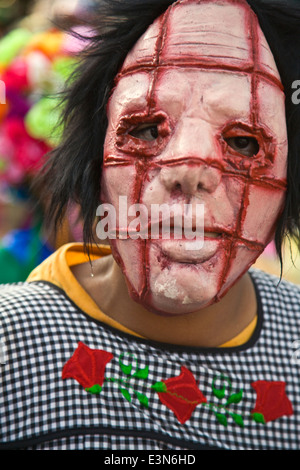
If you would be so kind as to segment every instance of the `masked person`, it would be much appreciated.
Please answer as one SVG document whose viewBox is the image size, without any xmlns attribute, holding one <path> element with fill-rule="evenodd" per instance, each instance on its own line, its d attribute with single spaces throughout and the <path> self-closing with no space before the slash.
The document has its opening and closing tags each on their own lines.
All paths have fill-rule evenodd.
<svg viewBox="0 0 300 470">
<path fill-rule="evenodd" d="M 109 2 L 99 11 L 99 35 L 94 38 L 68 94 L 64 142 L 55 150 L 42 179 L 50 205 L 47 214 L 58 223 L 71 200 L 80 203 L 84 222 L 85 244 L 65 245 L 32 273 L 25 284 L 1 288 L 2 399 L 1 448 L 43 449 L 185 450 L 218 449 L 299 449 L 299 365 L 296 360 L 299 329 L 299 288 L 250 267 L 275 235 L 279 254 L 283 233 L 296 234 L 298 226 L 297 162 L 299 145 L 296 129 L 299 112 L 292 99 L 298 53 L 300 10 L 292 1 L 270 6 L 268 1 L 220 0 L 143 1 Z M 107 214 L 112 208 L 119 217 L 107 218 L 110 248 L 91 245 L 94 216 Z M 162 216 L 148 217 L 154 205 L 175 209 L 170 218 L 170 237 L 165 236 Z M 178 236 L 179 221 L 184 218 L 202 237 Z M 197 206 L 202 206 L 202 233 L 195 215 Z M 124 212 L 124 202 L 137 213 Z"/>
</svg>

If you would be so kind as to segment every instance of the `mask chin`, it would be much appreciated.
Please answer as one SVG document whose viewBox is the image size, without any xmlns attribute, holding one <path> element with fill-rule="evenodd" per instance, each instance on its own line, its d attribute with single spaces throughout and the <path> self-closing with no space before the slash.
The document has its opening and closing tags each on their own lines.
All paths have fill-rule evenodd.
<svg viewBox="0 0 300 470">
<path fill-rule="evenodd" d="M 125 241 L 115 241 L 112 248 L 114 257 L 120 267 L 126 281 L 129 295 L 133 301 L 139 304 L 152 313 L 166 317 L 185 315 L 193 313 L 219 302 L 249 269 L 263 250 L 255 251 L 244 245 L 231 244 L 231 256 L 227 256 L 230 251 L 229 241 L 216 240 L 217 249 L 211 257 L 202 263 L 181 263 L 168 259 L 163 255 L 157 244 L 150 241 L 124 240 Z M 127 242 L 129 245 L 126 250 Z"/>
</svg>

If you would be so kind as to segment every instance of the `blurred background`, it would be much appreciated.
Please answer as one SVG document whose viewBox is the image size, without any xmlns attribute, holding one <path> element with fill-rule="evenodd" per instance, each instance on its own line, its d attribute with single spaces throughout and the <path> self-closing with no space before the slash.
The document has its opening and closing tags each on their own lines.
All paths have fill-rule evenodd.
<svg viewBox="0 0 300 470">
<path fill-rule="evenodd" d="M 76 55 L 86 45 L 85 41 L 81 41 L 58 29 L 55 25 L 62 24 L 66 30 L 72 28 L 81 32 L 86 19 L 92 18 L 94 8 L 102 0 L 0 0 L 0 248 L 0 283 L 20 282 L 25 280 L 32 269 L 63 244 L 74 241 L 82 241 L 81 228 L 77 207 L 70 207 L 65 222 L 57 236 L 45 231 L 43 224 L 43 208 L 37 209 L 35 202 L 39 195 L 31 192 L 31 183 L 41 165 L 42 159 L 59 142 L 61 131 L 59 126 L 60 100 L 59 95 L 76 65 Z M 287 241 L 284 251 L 283 277 L 300 285 L 300 261 L 295 244 Z M 271 243 L 256 263 L 257 267 L 273 274 L 280 275 L 280 267 L 276 257 L 274 244 Z"/>
<path fill-rule="evenodd" d="M 59 142 L 61 131 L 59 127 L 60 105 L 60 95 L 77 62 L 77 53 L 86 46 L 86 42 L 76 39 L 66 32 L 71 28 L 82 32 L 82 23 L 91 16 L 97 2 L 86 0 L 0 0 L 0 177 L 0 283 L 6 283 L 24 281 L 35 266 L 41 262 L 62 244 L 74 241 L 81 241 L 81 227 L 76 207 L 70 207 L 66 219 L 57 236 L 45 231 L 43 224 L 43 208 L 35 205 L 40 194 L 33 194 L 31 184 L 45 157 Z M 58 29 L 57 24 L 62 25 L 64 30 Z"/>
</svg>

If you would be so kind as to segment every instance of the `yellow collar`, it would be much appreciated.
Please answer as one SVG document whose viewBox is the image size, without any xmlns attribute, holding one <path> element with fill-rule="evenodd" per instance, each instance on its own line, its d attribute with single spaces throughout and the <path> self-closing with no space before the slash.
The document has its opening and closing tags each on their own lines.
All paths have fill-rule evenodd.
<svg viewBox="0 0 300 470">
<path fill-rule="evenodd" d="M 53 284 L 62 289 L 66 294 L 80 309 L 93 318 L 100 321 L 121 331 L 139 337 L 135 332 L 128 329 L 102 312 L 97 305 L 75 278 L 70 268 L 81 263 L 85 263 L 89 261 L 81 243 L 74 243 L 65 245 L 56 251 L 32 272 L 27 280 L 28 282 L 45 281 Z M 231 340 L 221 345 L 222 348 L 235 347 L 245 344 L 251 337 L 256 327 L 257 321 L 256 317 L 243 331 Z M 109 246 L 91 246 L 91 261 L 112 254 Z"/>
</svg>

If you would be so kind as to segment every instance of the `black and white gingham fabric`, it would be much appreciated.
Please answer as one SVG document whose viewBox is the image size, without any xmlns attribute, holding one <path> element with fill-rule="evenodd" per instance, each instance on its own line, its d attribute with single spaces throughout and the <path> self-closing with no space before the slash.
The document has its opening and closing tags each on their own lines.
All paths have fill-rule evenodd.
<svg viewBox="0 0 300 470">
<path fill-rule="evenodd" d="M 77 308 L 58 288 L 44 282 L 0 287 L 0 343 L 1 347 L 0 384 L 0 449 L 47 449 L 164 450 L 214 449 L 249 450 L 300 449 L 300 362 L 297 351 L 300 347 L 300 290 L 284 281 L 277 287 L 277 279 L 257 271 L 252 271 L 259 299 L 259 320 L 255 334 L 244 347 L 225 349 L 208 349 L 188 348 L 158 344 L 126 335 L 96 321 Z M 91 394 L 74 378 L 61 379 L 63 367 L 73 355 L 80 342 L 91 349 L 109 352 L 112 358 L 105 366 L 105 379 L 100 394 Z M 188 371 L 204 400 L 196 404 L 188 417 L 181 419 L 176 413 L 185 399 L 189 404 L 195 400 L 189 389 L 190 380 L 182 379 L 183 385 L 176 389 L 176 377 L 182 377 L 182 370 Z M 169 391 L 170 404 L 163 401 L 164 392 L 154 386 L 164 383 Z M 148 371 L 144 376 L 134 376 L 134 371 Z M 140 398 L 147 397 L 147 403 Z"/>
</svg>

